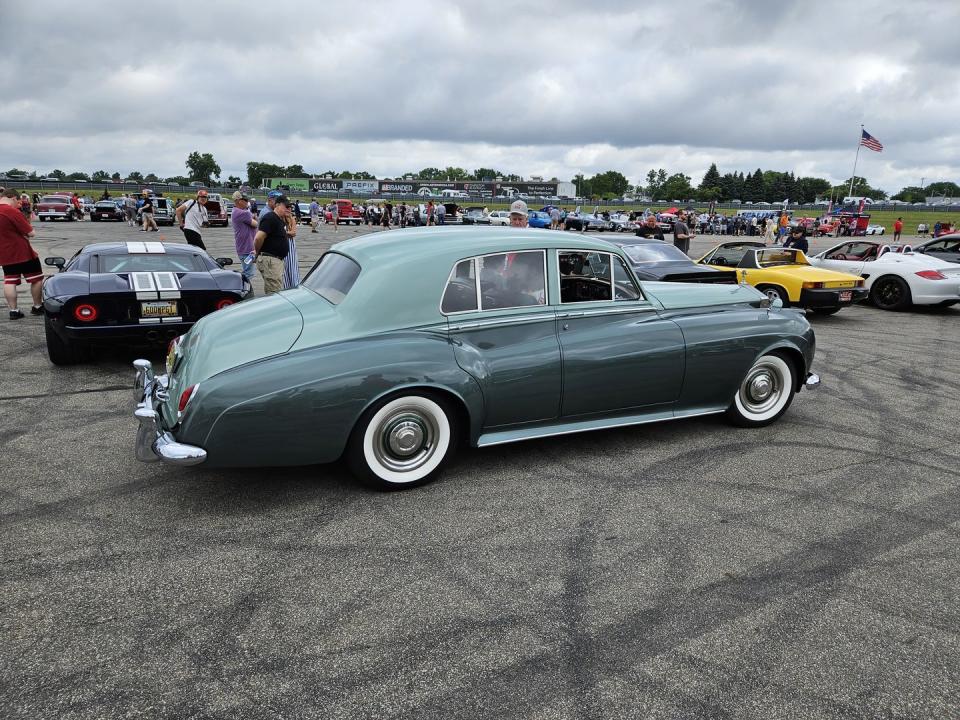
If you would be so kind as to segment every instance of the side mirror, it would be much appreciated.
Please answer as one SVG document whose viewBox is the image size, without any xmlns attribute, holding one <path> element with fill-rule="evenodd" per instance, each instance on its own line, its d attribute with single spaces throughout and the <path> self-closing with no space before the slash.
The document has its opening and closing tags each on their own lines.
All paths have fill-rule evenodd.
<svg viewBox="0 0 960 720">
<path fill-rule="evenodd" d="M 229 257 L 218 257 L 220 258 L 215 258 L 215 262 L 222 268 L 233 264 L 233 259 Z"/>
<path fill-rule="evenodd" d="M 46 265 L 51 266 L 55 266 L 61 271 L 63 270 L 66 263 L 65 258 L 57 256 L 52 257 L 46 257 L 44 261 Z"/>
</svg>

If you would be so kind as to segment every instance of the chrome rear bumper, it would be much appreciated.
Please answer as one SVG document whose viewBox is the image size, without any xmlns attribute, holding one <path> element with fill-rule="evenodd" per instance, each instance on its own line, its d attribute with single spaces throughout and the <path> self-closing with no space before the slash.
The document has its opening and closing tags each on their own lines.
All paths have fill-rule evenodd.
<svg viewBox="0 0 960 720">
<path fill-rule="evenodd" d="M 155 376 L 150 361 L 139 359 L 133 363 L 137 373 L 134 385 L 134 395 L 137 405 L 134 415 L 139 422 L 135 444 L 135 454 L 138 461 L 151 462 L 159 460 L 175 465 L 188 466 L 200 464 L 206 460 L 207 454 L 203 448 L 178 442 L 171 432 L 162 429 L 159 422 L 159 415 L 155 407 L 160 395 L 166 395 L 167 379 L 165 375 Z"/>
</svg>

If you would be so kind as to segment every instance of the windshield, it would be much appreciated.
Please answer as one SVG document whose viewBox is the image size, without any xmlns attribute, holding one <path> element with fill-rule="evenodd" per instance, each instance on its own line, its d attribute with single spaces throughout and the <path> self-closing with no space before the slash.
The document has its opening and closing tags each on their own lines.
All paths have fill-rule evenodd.
<svg viewBox="0 0 960 720">
<path fill-rule="evenodd" d="M 318 263 L 302 282 L 303 286 L 315 292 L 334 305 L 340 304 L 352 287 L 360 273 L 361 268 L 354 260 L 334 252 L 329 252 L 322 256 Z"/>
<path fill-rule="evenodd" d="M 806 264 L 801 254 L 797 251 L 788 249 L 771 250 L 761 250 L 757 252 L 757 262 L 760 267 L 766 267 L 783 265 Z"/>
<path fill-rule="evenodd" d="M 691 261 L 680 249 L 672 245 L 652 244 L 623 245 L 623 249 L 632 262 L 637 263 L 651 263 L 669 261 Z"/>
</svg>

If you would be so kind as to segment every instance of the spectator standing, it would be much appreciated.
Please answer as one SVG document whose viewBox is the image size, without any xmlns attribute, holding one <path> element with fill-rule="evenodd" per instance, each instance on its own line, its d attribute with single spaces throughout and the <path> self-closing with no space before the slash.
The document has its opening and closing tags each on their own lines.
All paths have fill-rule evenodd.
<svg viewBox="0 0 960 720">
<path fill-rule="evenodd" d="M 510 227 L 523 228 L 528 227 L 528 207 L 524 200 L 516 200 L 510 205 L 509 216 Z"/>
<path fill-rule="evenodd" d="M 691 233 L 685 221 L 686 219 L 684 214 L 681 210 L 677 215 L 673 230 L 674 234 L 674 245 L 687 255 L 689 251 Z"/>
<path fill-rule="evenodd" d="M 291 212 L 284 217 L 286 225 L 286 233 L 288 245 L 288 252 L 284 260 L 283 283 L 284 289 L 288 289 L 298 286 L 300 282 L 297 253 L 295 239 L 299 223 L 295 213 Z M 297 205 L 296 200 L 291 200 L 287 207 L 291 205 L 296 209 Z M 274 211 L 276 214 L 276 207 Z"/>
<path fill-rule="evenodd" d="M 787 235 L 789 228 L 789 221 L 786 212 L 783 212 L 779 218 L 779 238 L 782 239 Z"/>
<path fill-rule="evenodd" d="M 311 229 L 311 233 L 317 233 L 318 229 L 320 212 L 320 206 L 315 196 L 310 205 L 309 209 Z"/>
<path fill-rule="evenodd" d="M 78 194 L 74 192 L 71 199 L 71 203 L 74 209 L 75 216 L 77 221 L 83 221 L 83 211 L 82 206 L 80 202 Z"/>
<path fill-rule="evenodd" d="M 790 233 L 783 243 L 783 247 L 790 247 L 808 253 L 809 246 L 804 226 L 799 225 L 790 229 Z"/>
<path fill-rule="evenodd" d="M 774 233 L 774 222 L 773 218 L 767 218 L 764 222 L 764 245 L 772 245 L 776 243 L 776 239 Z"/>
<path fill-rule="evenodd" d="M 941 234 L 942 226 L 941 222 L 937 221 L 934 225 L 933 230 L 933 237 L 936 238 Z"/>
<path fill-rule="evenodd" d="M 434 205 L 432 200 L 429 200 L 426 208 L 427 220 L 426 225 L 430 226 L 435 224 L 435 210 Z"/>
<path fill-rule="evenodd" d="M 257 267 L 263 277 L 265 294 L 272 294 L 280 291 L 283 287 L 284 261 L 289 251 L 289 242 L 287 238 L 285 215 L 289 214 L 288 201 L 283 195 L 274 198 L 274 208 L 261 216 L 254 241 Z"/>
<path fill-rule="evenodd" d="M 233 192 L 234 207 L 231 214 L 231 222 L 235 239 L 235 248 L 241 264 L 241 273 L 251 282 L 256 273 L 254 262 L 254 240 L 258 222 L 249 209 L 250 201 L 250 196 L 240 191 Z"/>
<path fill-rule="evenodd" d="M 651 239 L 656 239 L 661 241 L 665 241 L 662 229 L 657 221 L 655 216 L 651 214 L 645 218 L 636 231 L 636 236 Z"/>
<path fill-rule="evenodd" d="M 550 216 L 551 224 L 550 226 L 552 230 L 558 230 L 560 221 L 560 212 L 558 207 L 554 206 L 550 210 Z"/>
<path fill-rule="evenodd" d="M 202 189 L 197 192 L 196 198 L 180 206 L 176 211 L 177 220 L 188 244 L 198 247 L 202 250 L 206 249 L 201 237 L 201 230 L 208 222 L 208 215 L 206 209 L 206 204 L 208 200 L 208 190 Z"/>
<path fill-rule="evenodd" d="M 399 206 L 399 220 L 401 229 L 407 227 L 407 207 L 404 201 Z"/>
<path fill-rule="evenodd" d="M 136 217 L 137 205 L 136 200 L 131 194 L 125 194 L 124 199 L 124 210 L 127 223 L 129 227 L 134 227 L 136 224 Z"/>
<path fill-rule="evenodd" d="M 894 242 L 900 242 L 903 225 L 902 218 L 898 217 L 893 226 L 894 232 Z"/>
<path fill-rule="evenodd" d="M 435 208 L 436 216 L 438 225 L 444 225 L 445 221 L 446 209 L 444 203 L 438 203 Z"/>
<path fill-rule="evenodd" d="M 381 221 L 382 225 L 385 229 L 389 229 L 393 215 L 393 208 L 392 203 L 388 202 L 383 205 L 383 213 Z"/>
<path fill-rule="evenodd" d="M 17 191 L 9 189 L 0 194 L 0 263 L 3 273 L 3 295 L 8 307 L 10 320 L 22 319 L 24 315 L 18 308 L 17 289 L 22 278 L 29 284 L 33 304 L 30 314 L 39 315 L 43 314 L 42 295 L 43 270 L 36 252 L 28 241 L 34 234 L 33 228 L 20 209 L 20 201 Z"/>
<path fill-rule="evenodd" d="M 143 196 L 143 202 L 140 209 L 141 211 L 142 224 L 141 231 L 147 231 L 151 230 L 158 231 L 159 229 L 154 217 L 154 208 L 153 199 L 149 191 L 144 191 Z"/>
<path fill-rule="evenodd" d="M 339 219 L 339 213 L 338 204 L 335 202 L 333 202 L 330 207 L 332 221 L 334 225 L 334 232 L 338 231 Z"/>
<path fill-rule="evenodd" d="M 28 223 L 32 220 L 33 211 L 30 199 L 28 195 L 25 192 L 19 199 L 19 208 L 21 213 L 28 222 Z M 81 216 L 82 218 L 82 211 Z"/>
</svg>

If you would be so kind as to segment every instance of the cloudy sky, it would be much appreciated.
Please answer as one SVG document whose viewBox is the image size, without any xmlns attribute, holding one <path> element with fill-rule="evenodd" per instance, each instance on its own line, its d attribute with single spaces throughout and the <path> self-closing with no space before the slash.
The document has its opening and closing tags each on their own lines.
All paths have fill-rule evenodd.
<svg viewBox="0 0 960 720">
<path fill-rule="evenodd" d="M 287 2 L 276 5 L 169 0 L 160 4 L 2 1 L 0 36 L 6 71 L 0 75 L 0 169 L 143 171 L 165 176 L 182 174 L 189 151 L 212 152 L 226 175 L 244 176 L 247 160 L 303 165 L 307 170 L 365 169 L 383 178 L 429 166 L 491 167 L 524 175 L 569 178 L 614 168 L 639 183 L 651 167 L 686 172 L 697 184 L 711 161 L 723 172 L 761 167 L 841 180 L 850 176 L 860 123 L 886 146 L 882 154 L 862 150 L 858 174 L 891 193 L 906 185 L 960 179 L 960 4 L 957 0 L 799 1 L 760 0 L 528 2 Z"/>
</svg>

